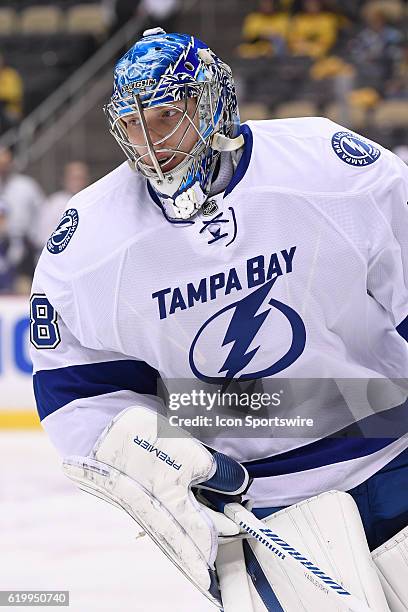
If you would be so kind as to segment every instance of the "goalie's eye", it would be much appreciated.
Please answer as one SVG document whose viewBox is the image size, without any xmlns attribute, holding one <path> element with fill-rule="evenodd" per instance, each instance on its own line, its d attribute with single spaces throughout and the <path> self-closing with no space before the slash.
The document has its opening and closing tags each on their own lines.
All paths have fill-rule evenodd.
<svg viewBox="0 0 408 612">
<path fill-rule="evenodd" d="M 178 114 L 179 114 L 179 111 L 173 108 L 167 108 L 169 109 L 164 109 L 161 114 L 162 118 L 169 118 L 173 117 Z"/>
<path fill-rule="evenodd" d="M 126 119 L 125 118 L 126 126 L 129 127 L 137 127 L 140 125 L 140 121 L 138 118 L 134 117 Z"/>
</svg>

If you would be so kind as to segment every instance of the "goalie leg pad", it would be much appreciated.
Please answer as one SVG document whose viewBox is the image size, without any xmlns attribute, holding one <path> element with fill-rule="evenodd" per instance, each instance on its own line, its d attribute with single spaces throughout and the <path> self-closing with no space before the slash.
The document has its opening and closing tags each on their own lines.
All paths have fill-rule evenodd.
<svg viewBox="0 0 408 612">
<path fill-rule="evenodd" d="M 218 544 L 219 525 L 216 527 L 213 517 L 196 499 L 190 487 L 203 482 L 209 487 L 226 486 L 226 480 L 217 475 L 217 452 L 213 455 L 199 442 L 179 428 L 171 427 L 167 419 L 145 408 L 137 406 L 128 409 L 119 414 L 103 432 L 89 457 L 70 457 L 65 459 L 63 466 L 66 475 L 77 483 L 80 488 L 110 502 L 123 509 L 140 524 L 155 542 L 200 591 L 219 607 L 221 603 L 214 565 Z M 230 491 L 234 492 L 247 488 L 248 476 L 245 469 L 229 458 L 218 454 L 220 465 L 226 466 L 225 472 L 230 475 Z M 221 522 L 230 536 L 240 531 L 233 522 L 223 516 Z"/>
<path fill-rule="evenodd" d="M 368 547 L 359 513 L 352 497 L 346 493 L 335 491 L 330 491 L 280 511 L 264 520 L 265 524 L 297 551 L 303 554 L 336 581 L 341 584 L 353 595 L 369 605 L 376 612 L 389 612 L 389 608 Z M 325 593 L 314 585 L 300 585 L 290 578 L 276 559 L 261 543 L 250 539 L 246 542 L 270 584 L 283 610 L 293 612 L 301 612 L 331 609 L 328 605 Z M 256 580 L 253 586 L 257 587 Z"/>
<path fill-rule="evenodd" d="M 216 561 L 216 565 L 223 606 L 223 612 L 265 612 L 266 608 L 253 584 L 249 574 L 252 570 L 251 566 L 244 552 L 243 548 L 247 543 L 242 540 L 234 540 L 230 542 L 225 542 L 220 545 Z"/>
<path fill-rule="evenodd" d="M 392 612 L 406 612 L 408 609 L 408 526 L 372 552 L 372 558 L 377 568 L 384 591 L 390 608 Z"/>
</svg>

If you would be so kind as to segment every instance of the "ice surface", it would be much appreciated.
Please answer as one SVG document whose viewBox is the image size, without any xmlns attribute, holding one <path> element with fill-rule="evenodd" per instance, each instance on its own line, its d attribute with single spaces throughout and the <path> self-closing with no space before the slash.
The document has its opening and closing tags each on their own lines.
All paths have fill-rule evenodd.
<svg viewBox="0 0 408 612">
<path fill-rule="evenodd" d="M 0 439 L 0 590 L 70 590 L 70 607 L 43 607 L 23 608 L 33 610 L 67 610 L 71 612 L 216 612 L 216 608 L 189 583 L 147 537 L 136 538 L 141 530 L 125 513 L 98 499 L 77 490 L 61 472 L 59 458 L 43 432 L 11 432 L 1 431 Z M 14 606 L 0 610 L 17 610 Z"/>
</svg>

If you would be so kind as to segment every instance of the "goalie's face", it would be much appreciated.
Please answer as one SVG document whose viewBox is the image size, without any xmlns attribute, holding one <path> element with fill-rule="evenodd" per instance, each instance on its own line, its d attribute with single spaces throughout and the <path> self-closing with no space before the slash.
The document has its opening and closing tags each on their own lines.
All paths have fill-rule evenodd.
<svg viewBox="0 0 408 612">
<path fill-rule="evenodd" d="M 122 119 L 130 142 L 134 147 L 139 158 L 139 162 L 151 168 L 157 168 L 157 164 L 163 174 L 170 172 L 186 159 L 190 157 L 190 153 L 200 137 L 199 126 L 199 115 L 197 111 L 197 101 L 193 98 L 187 98 L 180 101 L 165 104 L 127 115 Z"/>
</svg>

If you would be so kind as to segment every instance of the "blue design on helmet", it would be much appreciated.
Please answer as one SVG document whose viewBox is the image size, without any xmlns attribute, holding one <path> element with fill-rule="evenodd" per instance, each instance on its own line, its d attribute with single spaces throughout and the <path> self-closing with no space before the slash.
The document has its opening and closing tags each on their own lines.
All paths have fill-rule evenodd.
<svg viewBox="0 0 408 612">
<path fill-rule="evenodd" d="M 104 109 L 110 125 L 110 130 L 133 166 L 146 176 L 164 206 L 166 214 L 169 218 L 187 219 L 196 213 L 208 196 L 212 177 L 220 152 L 229 139 L 233 139 L 239 134 L 239 117 L 234 85 L 230 68 L 201 41 L 193 36 L 182 34 L 166 34 L 161 28 L 145 31 L 143 38 L 134 44 L 116 64 L 114 72 L 114 87 L 111 99 Z M 146 124 L 146 111 L 159 105 L 177 109 L 179 118 L 173 130 L 153 143 Z M 140 123 L 144 136 L 143 144 L 136 145 L 130 141 L 124 120 L 134 114 Z M 197 139 L 191 150 L 187 152 L 180 148 L 188 129 L 194 129 L 197 134 Z M 179 143 L 174 146 L 166 145 L 166 140 L 182 126 Z M 182 159 L 174 169 L 166 168 L 177 153 Z M 193 115 L 189 114 L 187 103 L 190 98 L 197 100 Z M 164 156 L 166 152 L 171 156 L 159 158 L 157 154 Z"/>
</svg>

